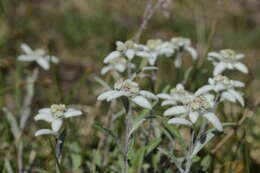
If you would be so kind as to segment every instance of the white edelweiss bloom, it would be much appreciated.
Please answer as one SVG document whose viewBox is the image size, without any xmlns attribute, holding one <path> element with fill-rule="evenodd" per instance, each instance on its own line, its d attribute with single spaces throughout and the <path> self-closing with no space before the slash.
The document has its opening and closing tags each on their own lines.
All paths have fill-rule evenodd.
<svg viewBox="0 0 260 173">
<path fill-rule="evenodd" d="M 120 56 L 116 58 L 115 58 L 108 62 L 108 65 L 102 68 L 101 73 L 103 75 L 110 71 L 114 70 L 120 73 L 124 72 L 127 69 L 128 65 L 127 60 L 124 58 Z M 131 68 L 135 68 L 135 65 L 131 63 L 130 66 Z"/>
<path fill-rule="evenodd" d="M 195 123 L 197 122 L 199 116 L 202 116 L 208 120 L 217 130 L 221 131 L 224 129 L 223 128 L 220 121 L 217 117 L 213 111 L 215 106 L 214 97 L 213 95 L 207 94 L 208 95 L 198 96 L 194 96 L 193 98 L 189 98 L 183 101 L 183 104 L 171 107 L 164 112 L 164 116 L 179 115 L 188 115 L 189 117 L 189 121 L 184 118 L 173 118 L 169 120 L 169 123 L 176 124 L 186 125 L 190 126 Z"/>
<path fill-rule="evenodd" d="M 230 80 L 228 77 L 220 75 L 218 75 L 213 78 L 209 78 L 208 83 L 210 84 L 204 86 L 200 88 L 196 91 L 195 95 L 199 96 L 199 95 L 207 93 L 211 91 L 214 91 L 220 94 L 221 101 L 226 100 L 233 102 L 234 102 L 238 101 L 243 107 L 244 105 L 244 100 L 241 94 L 237 91 L 234 89 L 237 88 L 243 87 L 246 85 L 242 82 L 234 80 Z"/>
<path fill-rule="evenodd" d="M 163 106 L 172 105 L 177 105 L 178 103 L 182 103 L 183 101 L 184 100 L 193 96 L 193 94 L 184 89 L 183 85 L 182 84 L 178 84 L 177 83 L 176 88 L 172 88 L 170 91 L 170 94 L 165 93 L 161 93 L 157 95 L 160 98 L 164 100 L 161 105 Z"/>
<path fill-rule="evenodd" d="M 208 53 L 208 60 L 212 61 L 214 66 L 214 70 L 213 74 L 216 75 L 220 74 L 227 69 L 231 70 L 236 69 L 244 73 L 248 73 L 248 69 L 247 68 L 243 63 L 239 62 L 244 56 L 243 54 L 238 53 L 238 54 L 234 51 L 230 49 L 225 49 L 218 52 L 212 52 Z"/>
<path fill-rule="evenodd" d="M 157 96 L 150 92 L 145 90 L 140 90 L 139 85 L 135 82 L 129 79 L 125 80 L 120 80 L 114 84 L 114 90 L 107 91 L 98 96 L 97 100 L 103 100 L 110 101 L 114 99 L 116 99 L 123 96 L 127 97 L 129 100 L 140 106 L 144 108 L 151 109 L 152 107 L 151 103 L 146 99 L 157 99 Z"/>
<path fill-rule="evenodd" d="M 125 56 L 128 60 L 132 60 L 136 54 L 137 48 L 138 50 L 138 45 L 132 41 L 130 40 L 129 40 L 124 43 L 120 41 L 118 41 L 116 42 L 117 50 L 115 51 L 113 51 L 108 55 L 104 58 L 104 63 L 109 63 L 113 61 L 114 59 L 121 58 L 125 58 Z"/>
<path fill-rule="evenodd" d="M 50 107 L 51 108 L 46 108 L 40 109 L 38 113 L 35 117 L 34 119 L 35 121 L 42 120 L 51 123 L 51 129 L 42 129 L 37 131 L 35 135 L 36 136 L 47 134 L 57 134 L 57 133 L 60 129 L 63 123 L 63 119 L 77 116 L 82 115 L 82 112 L 78 110 L 72 108 L 68 108 L 63 104 L 58 104 L 60 105 L 55 104 Z"/>
<path fill-rule="evenodd" d="M 137 52 L 137 55 L 148 60 L 149 64 L 153 66 L 154 64 L 155 66 L 156 61 L 159 56 L 164 56 L 168 57 L 174 54 L 174 50 L 171 43 L 169 42 L 163 42 L 162 40 L 158 39 L 152 39 L 147 41 L 146 45 L 143 45 L 139 47 L 142 49 Z"/>
<path fill-rule="evenodd" d="M 46 52 L 42 49 L 40 49 L 32 50 L 27 44 L 23 43 L 22 45 L 21 43 L 21 49 L 26 53 L 23 55 L 18 56 L 18 60 L 21 61 L 25 61 L 30 62 L 34 61 L 45 70 L 49 70 L 50 66 L 50 62 L 57 64 L 59 61 L 57 57 L 53 56 L 46 55 Z"/>
<path fill-rule="evenodd" d="M 196 50 L 192 47 L 191 48 L 191 43 L 190 39 L 181 37 L 173 37 L 171 40 L 172 46 L 175 50 L 176 51 L 184 51 L 188 52 L 191 56 L 193 60 L 196 60 L 197 58 L 197 54 Z M 180 68 L 182 63 L 182 61 L 181 56 L 177 56 L 174 62 L 176 68 Z"/>
</svg>

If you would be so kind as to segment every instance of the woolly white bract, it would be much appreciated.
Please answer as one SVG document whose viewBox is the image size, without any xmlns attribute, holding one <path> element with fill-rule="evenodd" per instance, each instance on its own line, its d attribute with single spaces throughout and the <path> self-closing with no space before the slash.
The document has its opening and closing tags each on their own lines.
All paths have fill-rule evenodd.
<svg viewBox="0 0 260 173">
<path fill-rule="evenodd" d="M 157 95 L 160 98 L 164 100 L 161 104 L 162 106 L 171 105 L 178 105 L 176 104 L 181 103 L 186 99 L 187 99 L 194 96 L 193 95 L 193 94 L 184 89 L 184 86 L 182 84 L 178 84 L 177 83 L 176 88 L 172 88 L 170 91 L 170 94 L 165 93 L 161 93 Z"/>
<path fill-rule="evenodd" d="M 175 124 L 179 124 L 191 126 L 193 124 L 197 122 L 198 118 L 200 115 L 208 120 L 217 130 L 222 131 L 223 129 L 220 121 L 217 117 L 215 113 L 215 107 L 214 96 L 209 94 L 205 94 L 207 95 L 199 96 L 194 96 L 191 98 L 184 99 L 181 104 L 174 106 L 171 107 L 164 112 L 164 116 L 180 115 L 189 116 L 189 120 L 186 119 L 181 117 L 169 119 L 169 123 Z"/>
<path fill-rule="evenodd" d="M 57 134 L 60 129 L 61 128 L 63 123 L 63 119 L 77 116 L 82 115 L 82 112 L 78 110 L 71 108 L 65 108 L 67 107 L 63 104 L 55 105 L 57 104 L 55 104 L 50 107 L 51 108 L 46 108 L 40 109 L 38 113 L 35 117 L 35 121 L 42 120 L 51 123 L 51 129 L 41 129 L 36 132 L 35 135 L 36 136 L 48 134 L 53 134 L 53 135 Z"/>
<path fill-rule="evenodd" d="M 99 100 L 103 100 L 110 101 L 117 98 L 125 96 L 126 97 L 131 101 L 140 106 L 144 108 L 151 109 L 152 107 L 151 103 L 146 99 L 157 99 L 157 96 L 150 92 L 145 90 L 141 90 L 139 89 L 139 85 L 135 82 L 134 82 L 129 79 L 128 79 L 124 81 L 122 80 L 120 80 L 114 84 L 114 90 L 107 91 L 101 94 L 97 99 Z"/>
<path fill-rule="evenodd" d="M 18 60 L 21 61 L 33 62 L 34 61 L 41 67 L 45 70 L 49 70 L 50 68 L 50 62 L 58 64 L 57 63 L 59 62 L 58 58 L 54 56 L 46 55 L 46 53 L 43 49 L 39 49 L 33 50 L 26 44 L 25 43 L 21 44 L 21 49 L 26 53 L 23 55 L 18 56 Z"/>
<path fill-rule="evenodd" d="M 211 91 L 214 91 L 220 94 L 221 101 L 222 100 L 227 100 L 232 102 L 236 102 L 237 100 L 243 107 L 244 105 L 244 100 L 241 94 L 234 89 L 236 88 L 243 87 L 245 86 L 243 82 L 228 79 L 228 77 L 220 75 L 218 75 L 213 78 L 209 78 L 208 80 L 209 84 L 204 86 L 197 90 L 196 95 L 199 95 L 207 93 Z"/>
<path fill-rule="evenodd" d="M 212 52 L 208 53 L 208 59 L 213 62 L 214 68 L 213 74 L 216 75 L 220 74 L 226 70 L 227 69 L 231 70 L 236 69 L 244 73 L 248 73 L 248 71 L 247 67 L 242 63 L 238 61 L 245 57 L 243 56 L 245 55 L 238 53 L 240 54 L 234 53 L 236 52 L 230 49 L 225 49 L 218 52 Z"/>
</svg>

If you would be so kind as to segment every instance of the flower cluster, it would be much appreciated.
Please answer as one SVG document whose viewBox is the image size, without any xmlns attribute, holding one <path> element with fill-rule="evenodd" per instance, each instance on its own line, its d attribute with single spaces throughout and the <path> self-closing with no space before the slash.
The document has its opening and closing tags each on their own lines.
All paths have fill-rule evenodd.
<svg viewBox="0 0 260 173">
<path fill-rule="evenodd" d="M 140 106 L 144 108 L 151 109 L 152 107 L 151 103 L 146 99 L 157 99 L 157 96 L 150 92 L 145 90 L 140 90 L 138 83 L 134 82 L 129 79 L 125 80 L 120 80 L 114 84 L 114 90 L 107 91 L 101 94 L 97 99 L 99 100 L 103 100 L 110 101 L 114 99 L 116 99 L 123 96 L 127 97 L 129 100 Z"/>
<path fill-rule="evenodd" d="M 50 62 L 53 63 L 57 64 L 59 62 L 58 58 L 54 56 L 46 55 L 46 53 L 43 49 L 39 49 L 33 50 L 26 44 L 25 43 L 21 44 L 21 49 L 26 53 L 23 55 L 18 56 L 18 60 L 21 61 L 32 62 L 34 61 L 41 67 L 45 70 L 49 70 L 50 68 Z"/>
<path fill-rule="evenodd" d="M 236 52 L 230 49 L 225 49 L 218 52 L 212 52 L 208 53 L 208 59 L 212 62 L 215 67 L 213 73 L 215 75 L 221 74 L 223 72 L 227 69 L 231 70 L 236 69 L 244 73 L 248 73 L 248 71 L 247 67 L 242 63 L 238 61 L 245 57 L 243 56 L 245 55 L 238 53 L 240 54 L 234 53 Z"/>
<path fill-rule="evenodd" d="M 154 66 L 157 60 L 160 56 L 168 57 L 175 56 L 175 65 L 177 69 L 181 66 L 182 58 L 183 57 L 179 56 L 181 52 L 186 51 L 191 55 L 193 60 L 197 60 L 197 54 L 195 49 L 191 47 L 191 43 L 189 39 L 180 37 L 175 37 L 168 41 L 163 41 L 160 39 L 152 39 L 147 41 L 146 44 L 139 44 L 132 42 L 134 41 L 129 40 L 124 43 L 120 41 L 116 41 L 116 50 L 111 52 L 110 54 L 105 57 L 104 62 L 107 65 L 101 70 L 101 74 L 105 74 L 109 71 L 116 71 L 120 73 L 124 72 L 128 68 L 135 68 L 135 65 L 131 63 L 131 62 L 135 56 L 143 58 L 148 61 L 149 65 Z"/>
<path fill-rule="evenodd" d="M 58 104 L 60 105 L 55 104 L 48 108 L 44 108 L 40 109 L 38 113 L 35 117 L 35 121 L 42 120 L 51 123 L 51 129 L 44 129 L 38 130 L 35 134 L 35 136 L 43 135 L 47 134 L 51 134 L 55 135 L 59 133 L 57 132 L 61 129 L 63 122 L 64 119 L 67 118 L 78 116 L 82 114 L 82 112 L 78 110 L 72 108 L 68 108 L 63 104 Z"/>
<path fill-rule="evenodd" d="M 210 84 L 206 85 L 197 90 L 198 91 L 194 94 L 199 95 L 204 94 L 210 92 L 208 91 L 213 91 L 219 94 L 222 102 L 222 100 L 227 100 L 232 102 L 236 102 L 237 100 L 243 107 L 244 105 L 244 100 L 241 94 L 234 89 L 237 88 L 243 87 L 246 85 L 242 82 L 234 80 L 230 80 L 228 77 L 220 75 L 218 75 L 213 78 L 209 78 L 208 83 Z"/>
<path fill-rule="evenodd" d="M 214 100 L 214 96 L 210 94 L 208 94 L 197 96 L 185 90 L 184 89 L 182 85 L 178 84 L 175 88 L 171 90 L 171 94 L 169 95 L 164 93 L 157 95 L 161 98 L 166 100 L 162 102 L 163 106 L 167 105 L 171 105 L 171 107 L 166 110 L 163 114 L 166 116 L 179 115 L 183 115 L 183 117 L 177 117 L 171 118 L 168 122 L 172 124 L 180 124 L 185 125 L 192 126 L 192 124 L 196 123 L 200 115 L 205 118 L 210 122 L 211 122 L 216 129 L 220 131 L 224 130 L 223 129 L 221 124 L 214 111 L 215 109 L 216 104 Z M 188 115 L 189 116 L 189 120 L 188 120 L 184 118 Z"/>
</svg>

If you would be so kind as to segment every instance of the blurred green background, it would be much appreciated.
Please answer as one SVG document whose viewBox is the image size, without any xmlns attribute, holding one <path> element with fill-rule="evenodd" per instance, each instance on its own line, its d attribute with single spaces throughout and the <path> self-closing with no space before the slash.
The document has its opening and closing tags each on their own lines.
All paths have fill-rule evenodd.
<svg viewBox="0 0 260 173">
<path fill-rule="evenodd" d="M 40 74 L 40 81 L 37 85 L 37 96 L 34 100 L 33 107 L 34 114 L 40 108 L 49 104 L 61 101 L 68 104 L 80 105 L 89 114 L 79 123 L 81 128 L 78 134 L 71 139 L 79 138 L 79 143 L 69 143 L 68 148 L 76 149 L 76 153 L 83 149 L 87 149 L 87 154 L 80 157 L 73 155 L 73 159 L 91 160 L 90 153 L 103 147 L 104 137 L 92 128 L 95 121 L 109 121 L 107 117 L 100 115 L 102 111 L 96 110 L 100 108 L 100 103 L 96 103 L 96 96 L 101 90 L 97 89 L 98 84 L 94 80 L 94 76 L 100 76 L 100 70 L 103 64 L 103 59 L 109 52 L 115 48 L 115 41 L 120 40 L 124 41 L 132 38 L 140 26 L 146 4 L 146 0 L 13 0 L 0 0 L 0 107 L 6 106 L 16 112 L 19 108 L 15 102 L 18 90 L 22 90 L 23 78 L 16 72 L 24 67 L 16 65 L 16 57 L 21 54 L 20 43 L 26 43 L 34 48 L 44 48 L 61 59 L 61 63 L 57 69 L 48 74 L 42 70 Z M 142 35 L 140 42 L 145 43 L 147 39 L 158 38 L 168 40 L 174 36 L 181 36 L 191 38 L 193 46 L 197 48 L 200 57 L 199 64 L 212 68 L 211 64 L 205 61 L 207 51 L 229 48 L 245 54 L 243 61 L 248 67 L 250 71 L 249 75 L 234 74 L 234 78 L 239 79 L 247 83 L 246 94 L 247 107 L 257 105 L 260 100 L 260 56 L 260 0 L 166 0 L 162 7 L 155 14 L 149 22 L 147 28 Z M 259 109 L 255 109 L 254 117 L 248 121 L 245 128 L 247 134 L 245 138 L 250 145 L 250 160 L 253 164 L 252 169 L 260 166 L 260 126 Z M 0 166 L 5 164 L 3 160 L 12 160 L 16 152 L 8 144 L 14 145 L 4 116 L 0 113 L 0 140 Z M 223 171 L 228 172 L 226 167 L 231 167 L 232 172 L 243 172 L 243 165 L 240 159 L 236 159 L 236 153 L 226 153 L 228 162 L 222 164 Z M 36 138 L 37 142 L 32 144 L 33 149 L 42 152 L 36 165 L 42 164 L 44 169 L 48 170 L 49 164 L 44 158 L 52 159 L 47 154 L 51 151 L 46 151 L 41 147 L 47 142 Z M 174 83 L 174 76 L 163 76 L 160 83 Z M 34 132 L 32 129 L 28 129 L 23 132 L 29 143 Z M 242 138 L 235 136 L 235 144 L 223 149 L 225 151 L 230 151 L 233 146 L 240 145 L 237 141 Z M 207 75 L 203 75 L 196 78 L 200 86 L 205 82 Z M 27 146 L 24 160 L 29 160 L 32 150 Z M 162 66 L 168 67 L 160 73 L 168 72 L 169 66 L 163 61 Z M 101 155 L 94 155 L 97 161 Z M 24 74 L 28 74 L 29 70 L 25 70 Z M 31 127 L 33 122 L 28 122 Z M 15 163 L 11 163 L 14 168 Z"/>
</svg>

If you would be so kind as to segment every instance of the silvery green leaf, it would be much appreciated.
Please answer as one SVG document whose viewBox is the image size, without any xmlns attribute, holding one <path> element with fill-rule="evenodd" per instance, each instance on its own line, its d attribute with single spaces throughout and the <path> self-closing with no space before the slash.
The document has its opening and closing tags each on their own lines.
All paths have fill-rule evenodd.
<svg viewBox="0 0 260 173">
<path fill-rule="evenodd" d="M 215 135 L 211 132 L 210 132 L 206 134 L 206 138 L 204 143 L 201 143 L 199 140 L 198 142 L 195 146 L 191 155 L 192 158 L 197 155 L 198 152 L 212 139 Z"/>
<path fill-rule="evenodd" d="M 162 139 L 158 137 L 159 138 L 155 138 L 150 141 L 146 146 L 146 155 L 150 155 L 148 154 L 150 153 L 159 145 L 162 140 Z"/>
<path fill-rule="evenodd" d="M 179 161 L 178 160 L 173 154 L 172 154 L 164 149 L 159 147 L 158 150 L 162 153 L 167 156 L 174 162 L 176 167 L 177 167 L 180 172 L 184 172 L 184 169 L 183 171 L 181 164 L 183 163 Z"/>
<path fill-rule="evenodd" d="M 7 121 L 9 124 L 10 125 L 13 136 L 16 138 L 20 135 L 20 131 L 17 121 L 14 116 L 12 112 L 10 112 L 7 108 L 3 108 L 3 110 L 6 116 Z"/>
<path fill-rule="evenodd" d="M 101 87 L 102 86 L 108 90 L 111 90 L 111 88 L 105 81 L 98 77 L 95 77 L 95 79 L 100 85 L 101 83 Z"/>
<path fill-rule="evenodd" d="M 31 104 L 33 99 L 34 93 L 34 86 L 36 81 L 38 77 L 38 74 L 39 72 L 37 68 L 36 69 L 35 68 L 31 77 L 30 75 L 27 79 L 27 83 L 31 84 L 29 85 L 27 85 L 26 88 L 26 93 L 23 106 L 23 110 L 21 112 L 20 127 L 22 129 L 24 128 L 29 117 L 31 113 Z"/>
<path fill-rule="evenodd" d="M 4 170 L 8 173 L 14 173 L 14 172 L 11 166 L 10 162 L 6 157 L 4 160 Z"/>
<path fill-rule="evenodd" d="M 128 135 L 128 138 L 130 138 L 134 131 L 138 129 L 146 119 L 144 118 L 145 119 L 141 119 L 133 123 L 133 125 Z"/>
</svg>

